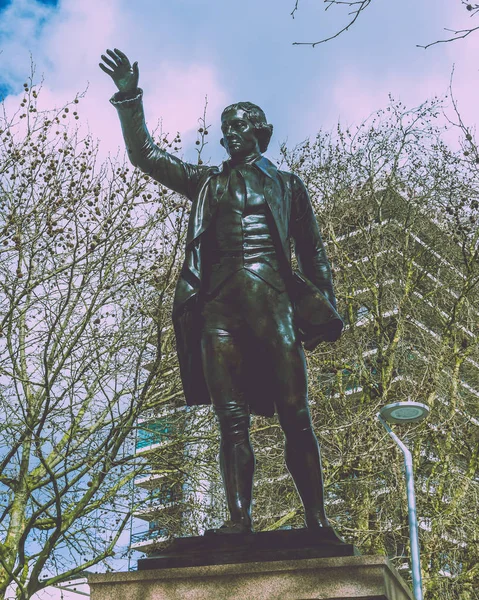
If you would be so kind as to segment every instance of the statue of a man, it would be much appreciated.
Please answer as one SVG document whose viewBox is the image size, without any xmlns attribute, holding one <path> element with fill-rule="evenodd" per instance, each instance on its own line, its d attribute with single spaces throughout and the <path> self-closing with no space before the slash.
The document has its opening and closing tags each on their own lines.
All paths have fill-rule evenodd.
<svg viewBox="0 0 479 600">
<path fill-rule="evenodd" d="M 181 374 L 186 400 L 189 405 L 212 403 L 221 431 L 220 465 L 231 519 L 214 532 L 221 533 L 244 533 L 252 530 L 251 513 L 252 488 L 255 460 L 249 438 L 250 412 L 271 417 L 276 410 L 284 433 L 286 462 L 304 506 L 307 527 L 313 529 L 329 525 L 324 506 L 322 472 L 318 442 L 312 427 L 308 405 L 306 364 L 302 343 L 309 349 L 326 337 L 328 323 L 319 332 L 299 330 L 296 318 L 290 248 L 292 243 L 302 274 L 338 322 L 330 268 L 307 191 L 297 175 L 279 170 L 262 154 L 267 149 L 273 130 L 261 108 L 247 101 L 227 106 L 221 117 L 222 145 L 231 157 L 220 168 L 186 163 L 159 148 L 153 141 L 145 125 L 137 62 L 132 65 L 124 53 L 117 49 L 102 56 L 101 69 L 112 77 L 119 90 L 111 100 L 118 112 L 128 153 L 132 164 L 165 186 L 191 199 L 184 265 L 176 288 L 173 315 Z"/>
</svg>

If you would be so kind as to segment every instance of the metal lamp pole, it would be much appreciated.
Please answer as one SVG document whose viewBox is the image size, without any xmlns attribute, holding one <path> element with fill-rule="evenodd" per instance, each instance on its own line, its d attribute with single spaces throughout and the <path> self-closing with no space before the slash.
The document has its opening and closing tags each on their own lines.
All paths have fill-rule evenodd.
<svg viewBox="0 0 479 600">
<path fill-rule="evenodd" d="M 405 466 L 407 491 L 408 511 L 409 531 L 411 554 L 411 566 L 414 596 L 416 600 L 423 600 L 422 579 L 420 565 L 420 556 L 417 515 L 414 485 L 412 453 L 388 425 L 387 420 L 391 423 L 405 423 L 418 422 L 424 419 L 429 413 L 429 409 L 426 405 L 415 402 L 398 402 L 384 407 L 377 415 L 378 419 L 393 440 L 403 453 Z"/>
</svg>

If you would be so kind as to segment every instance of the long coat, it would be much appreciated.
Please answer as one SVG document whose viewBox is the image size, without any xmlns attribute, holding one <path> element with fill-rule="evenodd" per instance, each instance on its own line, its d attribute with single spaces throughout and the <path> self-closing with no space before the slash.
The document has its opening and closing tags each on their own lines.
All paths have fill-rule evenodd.
<svg viewBox="0 0 479 600">
<path fill-rule="evenodd" d="M 127 96 L 117 93 L 110 101 L 117 108 L 128 153 L 132 164 L 169 188 L 189 198 L 192 202 L 188 225 L 184 263 L 176 288 L 173 311 L 173 317 L 181 375 L 186 401 L 188 405 L 209 404 L 210 400 L 203 374 L 200 348 L 201 320 L 199 299 L 202 277 L 202 235 L 211 223 L 218 200 L 225 191 L 227 184 L 226 169 L 188 164 L 162 150 L 154 143 L 145 125 L 141 89 L 135 95 Z M 273 235 L 281 264 L 291 271 L 291 246 L 293 245 L 299 268 L 304 275 L 319 289 L 335 308 L 335 303 L 331 275 L 331 270 L 306 188 L 297 175 L 277 169 L 267 158 L 263 156 L 254 163 L 265 174 L 264 196 L 276 230 Z M 262 414 L 270 414 L 270 409 L 257 411 Z M 252 398 L 251 406 L 262 406 Z"/>
</svg>

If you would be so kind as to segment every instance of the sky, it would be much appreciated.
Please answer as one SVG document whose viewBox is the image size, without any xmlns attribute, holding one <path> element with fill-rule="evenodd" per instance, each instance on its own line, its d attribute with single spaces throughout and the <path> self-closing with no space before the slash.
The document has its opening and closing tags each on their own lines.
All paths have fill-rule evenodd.
<svg viewBox="0 0 479 600">
<path fill-rule="evenodd" d="M 239 3 L 214 0 L 13 0 L 0 0 L 0 95 L 4 96 L 7 110 L 13 111 L 22 96 L 22 86 L 30 71 L 31 59 L 36 64 L 35 80 L 44 80 L 40 103 L 46 108 L 60 105 L 87 89 L 79 108 L 80 116 L 100 143 L 102 155 L 124 149 L 116 111 L 107 101 L 117 88 L 97 65 L 106 48 L 118 47 L 139 64 L 147 122 L 152 129 L 160 122 L 164 132 L 183 135 L 182 156 L 195 162 L 196 129 L 208 97 L 207 122 L 212 125 L 204 158 L 216 165 L 227 157 L 220 145 L 220 111 L 233 101 L 248 100 L 260 105 L 275 128 L 268 156 L 278 159 L 281 142 L 293 146 L 323 129 L 332 130 L 338 122 L 349 126 L 362 123 L 372 112 L 388 105 L 388 93 L 413 108 L 433 96 L 446 94 L 454 65 L 453 89 L 465 122 L 472 126 L 476 123 L 479 34 L 451 44 L 439 44 L 426 50 L 416 47 L 446 36 L 445 28 L 462 28 L 473 22 L 460 0 L 374 0 L 350 31 L 319 47 L 293 46 L 293 42 L 315 41 L 336 31 L 347 19 L 346 9 L 338 7 L 325 12 L 322 0 L 300 0 L 294 19 L 290 16 L 295 0 L 243 0 Z"/>
<path fill-rule="evenodd" d="M 473 129 L 477 122 L 479 32 L 462 41 L 437 45 L 425 50 L 417 47 L 447 36 L 444 28 L 460 29 L 474 23 L 460 0 L 375 0 L 350 30 L 333 41 L 314 47 L 292 43 L 316 41 L 331 34 L 346 23 L 346 9 L 333 8 L 326 12 L 322 0 L 300 0 L 294 19 L 290 16 L 296 0 L 134 0 L 0 0 L 0 94 L 10 115 L 18 105 L 33 61 L 35 68 L 34 81 L 44 83 L 39 103 L 45 108 L 59 107 L 87 89 L 77 111 L 95 138 L 99 139 L 101 156 L 114 155 L 124 148 L 117 113 L 108 101 L 115 90 L 112 80 L 98 68 L 100 56 L 108 48 L 120 48 L 134 61 L 138 61 L 147 122 L 153 129 L 160 119 L 163 132 L 181 133 L 183 158 L 195 161 L 196 130 L 207 98 L 207 121 L 211 126 L 204 158 L 216 165 L 227 157 L 220 145 L 220 123 L 221 110 L 232 102 L 247 100 L 260 105 L 275 129 L 268 155 L 272 160 L 278 159 L 282 142 L 292 147 L 322 130 L 333 130 L 338 122 L 345 126 L 359 125 L 373 112 L 388 105 L 388 94 L 414 108 L 429 98 L 446 95 L 454 66 L 453 91 L 465 123 Z M 60 599 L 59 592 L 50 592 L 40 598 Z M 67 593 L 64 600 L 81 597 Z"/>
</svg>

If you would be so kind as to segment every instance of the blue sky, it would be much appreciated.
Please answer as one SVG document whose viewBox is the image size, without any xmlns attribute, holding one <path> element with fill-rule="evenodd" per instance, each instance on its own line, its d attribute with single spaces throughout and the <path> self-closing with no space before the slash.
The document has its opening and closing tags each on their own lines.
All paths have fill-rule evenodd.
<svg viewBox="0 0 479 600">
<path fill-rule="evenodd" d="M 89 86 L 81 107 L 81 116 L 89 122 L 91 132 L 101 140 L 102 153 L 114 152 L 123 147 L 116 113 L 107 100 L 116 88 L 98 66 L 99 56 L 108 47 L 119 47 L 140 64 L 140 82 L 145 91 L 145 106 L 148 123 L 153 127 L 161 117 L 164 131 L 183 134 L 184 157 L 193 161 L 196 124 L 203 111 L 204 99 L 208 95 L 208 120 L 212 125 L 206 157 L 217 163 L 226 157 L 219 144 L 219 118 L 222 107 L 237 100 L 249 100 L 261 105 L 276 129 L 269 155 L 277 158 L 281 141 L 294 145 L 323 128 L 332 129 L 339 120 L 346 125 L 358 124 L 375 110 L 387 105 L 389 93 L 411 106 L 447 91 L 453 63 L 455 67 L 454 89 L 466 122 L 474 125 L 478 77 L 479 36 L 425 50 L 415 47 L 442 37 L 444 27 L 464 27 L 470 20 L 459 0 L 375 0 L 350 31 L 327 44 L 316 47 L 291 45 L 295 41 L 316 41 L 346 22 L 346 10 L 338 8 L 325 12 L 322 0 L 302 0 L 293 20 L 290 15 L 295 0 L 244 0 L 240 3 L 215 0 L 14 0 L 0 0 L 0 94 L 6 96 L 7 109 L 14 106 L 30 67 L 30 52 L 36 65 L 36 80 L 44 79 L 43 105 L 61 104 Z"/>
</svg>

